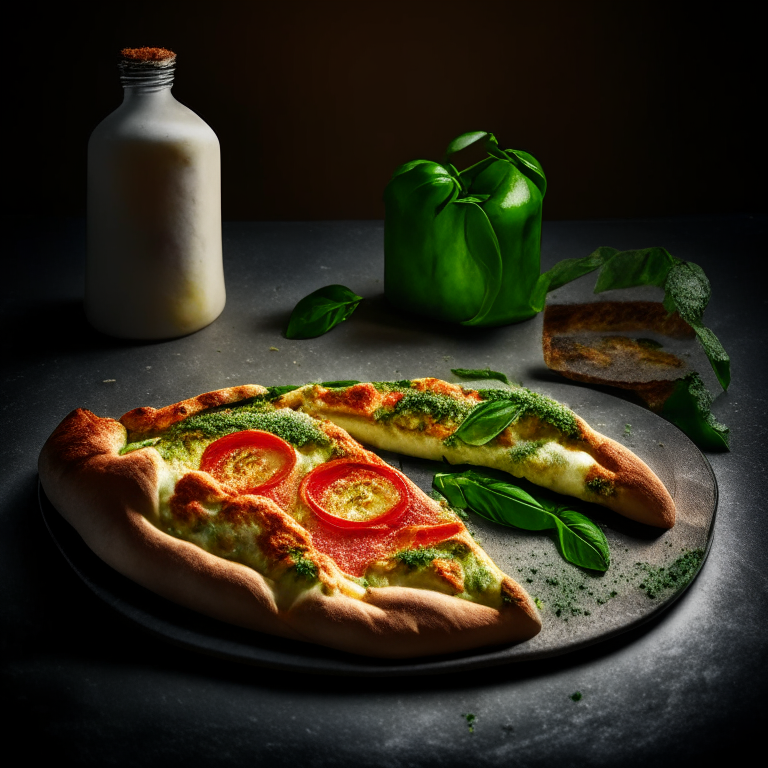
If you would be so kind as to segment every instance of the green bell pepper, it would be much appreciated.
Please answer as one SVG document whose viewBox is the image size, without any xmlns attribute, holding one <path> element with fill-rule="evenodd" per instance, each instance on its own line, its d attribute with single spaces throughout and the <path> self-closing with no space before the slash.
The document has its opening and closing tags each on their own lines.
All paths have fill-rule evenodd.
<svg viewBox="0 0 768 768">
<path fill-rule="evenodd" d="M 532 294 L 540 274 L 541 211 L 547 183 L 542 167 L 532 155 L 518 150 L 502 150 L 492 133 L 471 131 L 456 138 L 449 144 L 443 164 L 419 159 L 397 168 L 385 191 L 385 295 L 395 306 L 442 320 L 480 326 L 497 326 L 526 320 L 537 313 Z M 451 155 L 484 139 L 488 157 L 460 172 L 450 163 Z"/>
</svg>

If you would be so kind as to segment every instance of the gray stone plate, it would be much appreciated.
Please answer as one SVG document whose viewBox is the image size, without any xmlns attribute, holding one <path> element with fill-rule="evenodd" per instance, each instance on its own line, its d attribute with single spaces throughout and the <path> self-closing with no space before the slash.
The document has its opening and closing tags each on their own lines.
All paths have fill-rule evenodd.
<svg viewBox="0 0 768 768">
<path fill-rule="evenodd" d="M 664 482 L 675 500 L 678 520 L 673 530 L 660 533 L 596 506 L 582 507 L 603 529 L 609 541 L 612 561 L 607 573 L 597 575 L 566 563 L 558 553 L 554 540 L 546 533 L 534 533 L 503 527 L 472 516 L 467 526 L 498 565 L 521 583 L 539 603 L 544 627 L 535 638 L 517 645 L 412 661 L 386 661 L 353 656 L 317 646 L 270 637 L 226 625 L 170 603 L 121 576 L 97 558 L 56 511 L 40 489 L 40 507 L 49 532 L 69 563 L 90 589 L 124 617 L 157 636 L 193 650 L 244 663 L 301 672 L 372 676 L 402 674 L 432 674 L 472 669 L 563 654 L 609 638 L 646 622 L 665 609 L 689 586 L 703 564 L 711 544 L 717 501 L 717 486 L 709 462 L 679 429 L 643 408 L 594 389 L 547 381 L 538 383 L 536 389 L 568 405 L 598 431 L 621 442 L 643 459 Z M 428 493 L 434 473 L 445 466 L 391 454 L 381 454 Z"/>
</svg>

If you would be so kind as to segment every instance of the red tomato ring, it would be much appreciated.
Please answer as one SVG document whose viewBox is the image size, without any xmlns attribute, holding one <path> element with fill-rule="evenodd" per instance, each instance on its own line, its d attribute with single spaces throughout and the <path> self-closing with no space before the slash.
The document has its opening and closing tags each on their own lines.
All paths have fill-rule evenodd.
<svg viewBox="0 0 768 768">
<path fill-rule="evenodd" d="M 338 528 L 349 529 L 360 529 L 379 527 L 383 524 L 392 525 L 401 517 L 408 505 L 410 493 L 406 482 L 396 471 L 385 465 L 379 465 L 343 459 L 338 459 L 319 466 L 310 472 L 302 481 L 300 490 L 305 503 L 326 523 Z M 323 507 L 320 500 L 322 491 L 335 481 L 357 470 L 364 470 L 381 476 L 394 485 L 399 495 L 398 501 L 384 513 L 372 519 L 361 521 L 349 520 L 334 515 Z"/>
<path fill-rule="evenodd" d="M 282 439 L 271 433 L 259 430 L 245 430 L 227 435 L 208 445 L 202 455 L 200 469 L 209 473 L 225 485 L 231 485 L 231 478 L 228 478 L 224 470 L 225 461 L 235 452 L 244 449 L 251 449 L 277 454 L 282 461 L 281 465 L 265 482 L 245 488 L 236 487 L 240 494 L 248 494 L 266 490 L 278 484 L 290 474 L 296 463 L 296 455 L 292 446 Z"/>
</svg>

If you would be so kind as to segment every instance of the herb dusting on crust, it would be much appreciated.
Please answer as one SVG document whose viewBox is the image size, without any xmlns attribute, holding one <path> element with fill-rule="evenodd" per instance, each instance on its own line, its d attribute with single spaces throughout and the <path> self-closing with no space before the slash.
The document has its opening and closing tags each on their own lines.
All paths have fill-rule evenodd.
<svg viewBox="0 0 768 768">
<path fill-rule="evenodd" d="M 550 424 L 569 437 L 577 438 L 581 436 L 581 431 L 574 413 L 555 400 L 522 387 L 514 389 L 483 389 L 477 391 L 483 400 L 507 400 L 520 406 L 521 412 L 518 419 L 528 415 L 534 415 L 543 422 Z"/>
<path fill-rule="evenodd" d="M 641 568 L 645 573 L 643 580 L 638 587 L 645 592 L 648 598 L 654 599 L 662 592 L 673 589 L 679 589 L 685 586 L 691 580 L 698 570 L 704 557 L 704 549 L 687 550 L 667 567 L 661 566 L 652 566 L 646 563 L 636 563 L 637 567 Z"/>
</svg>

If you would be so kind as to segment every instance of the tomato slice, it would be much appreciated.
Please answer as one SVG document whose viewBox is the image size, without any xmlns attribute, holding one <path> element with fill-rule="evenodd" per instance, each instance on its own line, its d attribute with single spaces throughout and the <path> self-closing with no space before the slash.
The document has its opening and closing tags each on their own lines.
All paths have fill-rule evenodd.
<svg viewBox="0 0 768 768">
<path fill-rule="evenodd" d="M 250 494 L 264 491 L 277 485 L 290 474 L 296 463 L 296 455 L 292 446 L 272 433 L 256 430 L 246 430 L 227 435 L 211 443 L 205 450 L 202 456 L 200 469 L 212 475 L 230 490 L 242 494 Z"/>
<path fill-rule="evenodd" d="M 340 459 L 318 466 L 304 478 L 301 485 L 302 498 L 321 520 L 335 527 L 349 530 L 353 529 L 378 528 L 395 524 L 408 507 L 409 495 L 407 484 L 396 471 L 385 465 L 378 465 Z"/>
</svg>

